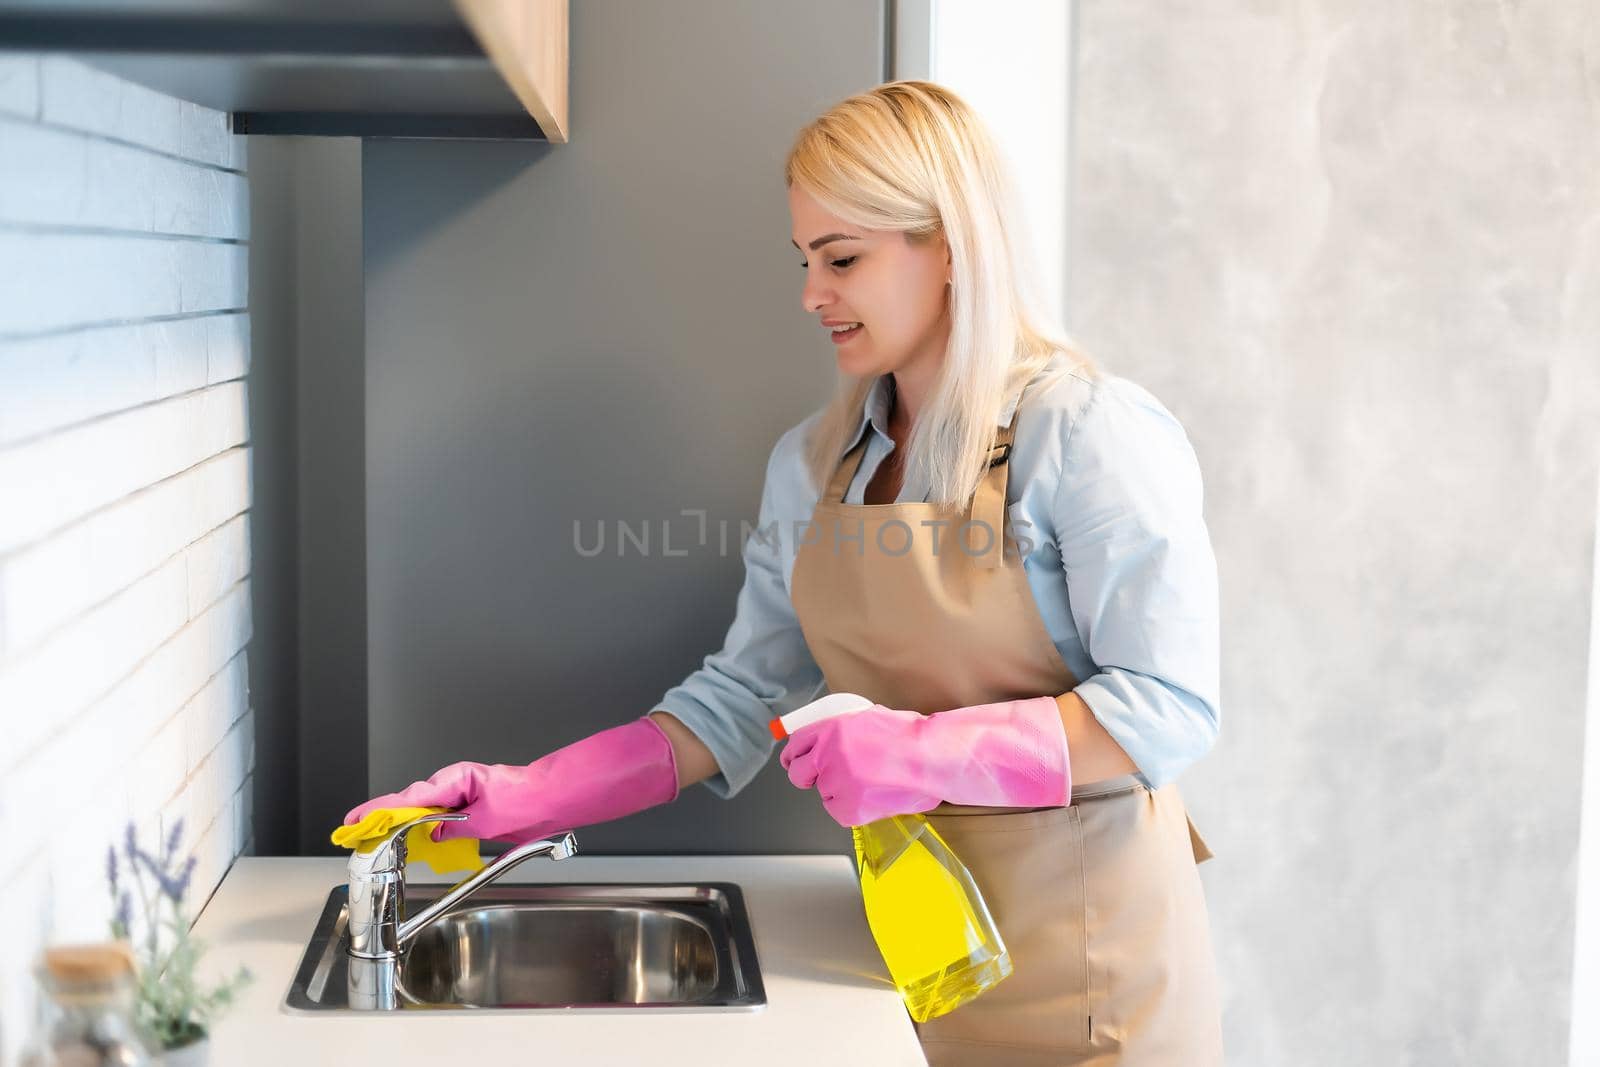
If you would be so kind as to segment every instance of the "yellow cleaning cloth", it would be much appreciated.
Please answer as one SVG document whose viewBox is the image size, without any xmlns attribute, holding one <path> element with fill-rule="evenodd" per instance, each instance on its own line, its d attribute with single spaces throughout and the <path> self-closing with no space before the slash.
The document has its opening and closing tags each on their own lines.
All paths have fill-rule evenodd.
<svg viewBox="0 0 1600 1067">
<path fill-rule="evenodd" d="M 429 822 L 411 828 L 406 834 L 407 862 L 420 861 L 441 875 L 459 871 L 476 872 L 485 866 L 479 852 L 479 840 L 474 838 L 457 838 L 441 842 L 432 841 L 431 834 L 437 823 Z M 373 810 L 356 824 L 342 825 L 333 831 L 331 838 L 332 844 L 353 849 L 364 854 L 373 850 L 398 826 L 426 814 L 447 811 L 444 807 L 399 807 Z"/>
</svg>

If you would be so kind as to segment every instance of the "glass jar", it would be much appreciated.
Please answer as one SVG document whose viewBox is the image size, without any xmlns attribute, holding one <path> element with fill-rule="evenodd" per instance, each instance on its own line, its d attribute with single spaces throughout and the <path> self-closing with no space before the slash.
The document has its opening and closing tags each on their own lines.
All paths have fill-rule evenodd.
<svg viewBox="0 0 1600 1067">
<path fill-rule="evenodd" d="M 21 1057 L 22 1067 L 155 1067 L 160 1062 L 133 1019 L 133 999 L 136 964 L 131 948 L 125 941 L 47 948 L 33 971 L 47 998 L 38 1035 Z"/>
</svg>

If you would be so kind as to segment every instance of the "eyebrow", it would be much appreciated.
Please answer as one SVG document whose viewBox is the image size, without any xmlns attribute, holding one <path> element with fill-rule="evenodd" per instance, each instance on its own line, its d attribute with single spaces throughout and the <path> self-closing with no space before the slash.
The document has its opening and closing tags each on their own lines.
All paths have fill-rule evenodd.
<svg viewBox="0 0 1600 1067">
<path fill-rule="evenodd" d="M 815 250 L 827 243 L 834 240 L 860 240 L 861 238 L 854 236 L 841 233 L 832 233 L 817 238 L 809 243 L 809 250 Z M 799 245 L 791 239 L 791 244 L 799 250 Z"/>
</svg>

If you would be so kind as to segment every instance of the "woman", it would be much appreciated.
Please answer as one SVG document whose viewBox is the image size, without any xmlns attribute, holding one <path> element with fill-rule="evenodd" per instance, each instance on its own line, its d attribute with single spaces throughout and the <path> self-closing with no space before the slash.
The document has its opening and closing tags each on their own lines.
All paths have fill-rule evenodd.
<svg viewBox="0 0 1600 1067">
<path fill-rule="evenodd" d="M 583 739 L 524 767 L 462 763 L 350 811 L 347 824 L 377 807 L 446 805 L 470 815 L 433 833 L 517 842 L 622 816 L 669 801 L 697 781 L 726 799 L 742 789 L 771 755 L 767 720 L 829 691 L 865 694 L 875 707 L 796 730 L 780 759 L 794 785 L 815 790 L 843 827 L 902 812 L 925 812 L 971 869 L 1013 957 L 1014 974 L 978 998 L 916 1028 L 930 1063 L 1212 1065 L 1223 1059 L 1214 966 L 1197 863 L 1211 855 L 1188 821 L 1174 778 L 1213 745 L 1219 722 L 1217 570 L 1203 519 L 1200 468 L 1183 428 L 1151 393 L 1097 368 L 1039 313 L 1012 188 L 989 134 L 961 99 L 932 82 L 901 80 L 845 100 L 802 130 L 785 164 L 794 242 L 806 273 L 802 303 L 831 333 L 844 386 L 830 404 L 781 436 L 769 457 L 757 533 L 744 546 L 746 576 L 726 643 L 647 715 Z"/>
</svg>

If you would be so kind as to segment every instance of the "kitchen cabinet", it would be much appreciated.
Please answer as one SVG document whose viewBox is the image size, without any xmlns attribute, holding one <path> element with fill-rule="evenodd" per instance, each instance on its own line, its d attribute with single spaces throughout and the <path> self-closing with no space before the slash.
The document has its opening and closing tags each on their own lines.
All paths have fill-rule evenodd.
<svg viewBox="0 0 1600 1067">
<path fill-rule="evenodd" d="M 568 138 L 568 0 L 208 0 L 0 0 L 0 49 L 66 53 L 90 65 L 171 96 L 230 114 L 234 134 L 282 134 L 567 142 Z"/>
</svg>

